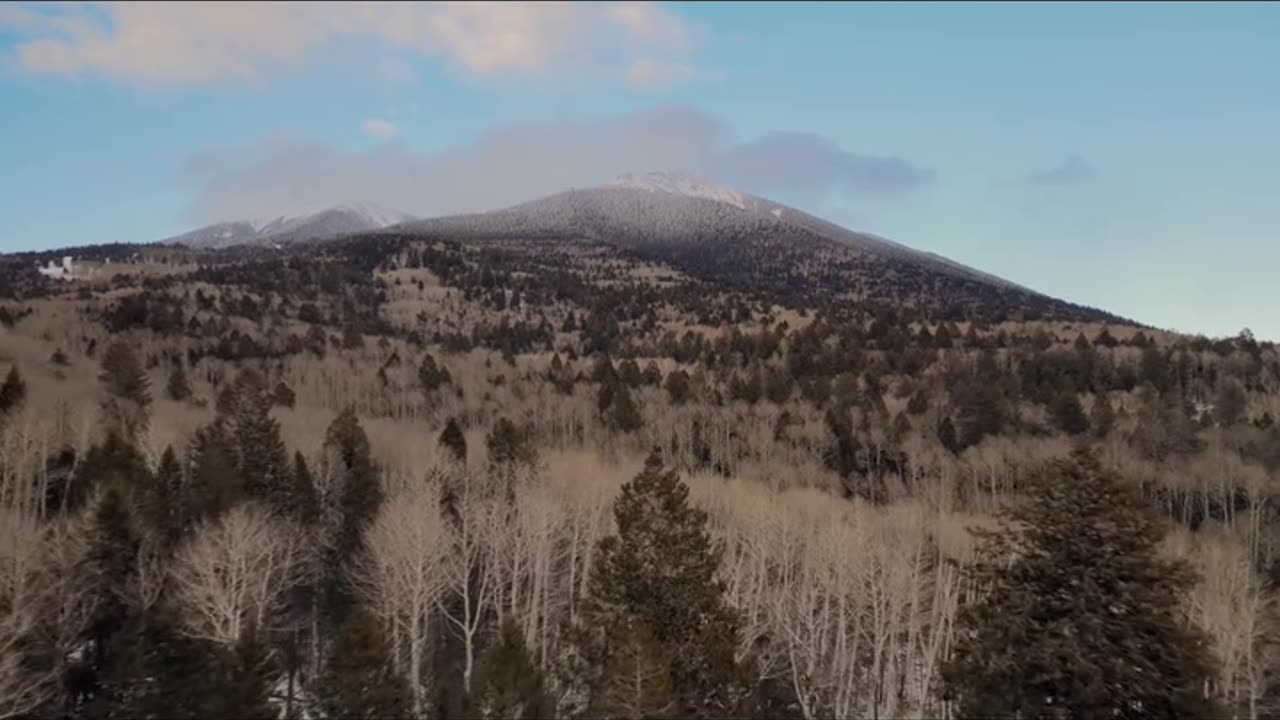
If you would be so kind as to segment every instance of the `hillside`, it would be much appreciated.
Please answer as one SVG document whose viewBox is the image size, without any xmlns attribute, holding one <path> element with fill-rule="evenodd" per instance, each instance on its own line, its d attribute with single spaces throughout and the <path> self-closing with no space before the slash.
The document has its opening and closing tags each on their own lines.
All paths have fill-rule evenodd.
<svg viewBox="0 0 1280 720">
<path fill-rule="evenodd" d="M 2 568 L 40 568 L 11 578 L 0 606 L 0 649 L 44 662 L 0 664 L 0 683 L 29 682 L 37 717 L 68 707 L 87 718 L 85 692 L 132 718 L 153 686 L 162 709 L 179 687 L 215 716 L 268 716 L 286 704 L 311 710 L 339 663 L 351 677 L 380 664 L 418 708 L 454 703 L 467 666 L 499 653 L 503 614 L 567 717 L 579 675 L 568 668 L 593 588 L 626 481 L 681 487 L 723 556 L 702 568 L 725 582 L 713 601 L 742 613 L 719 650 L 759 661 L 743 671 L 766 703 L 795 717 L 939 717 L 946 708 L 938 665 L 960 636 L 961 601 L 976 591 L 956 565 L 976 559 L 971 527 L 992 528 L 994 512 L 1023 502 L 1048 463 L 1084 447 L 1168 529 L 1160 549 L 1206 578 L 1166 599 L 1200 609 L 1177 622 L 1204 631 L 1222 681 L 1205 692 L 1236 708 L 1280 705 L 1256 674 L 1275 661 L 1254 629 L 1269 621 L 1266 586 L 1280 575 L 1280 350 L 1248 335 L 1215 339 L 1158 332 L 885 241 L 828 226 L 782 205 L 666 175 L 565 193 L 489 214 L 441 219 L 312 241 L 196 250 L 181 244 L 96 246 L 0 257 L 0 513 Z M 134 668 L 132 659 L 181 650 L 207 663 L 251 655 L 258 637 L 270 648 L 255 675 L 271 687 L 272 712 L 226 709 L 218 674 L 189 672 L 195 661 Z M 353 626 L 381 661 L 344 661 Z M 45 276 L 38 266 L 68 255 L 78 271 L 69 280 Z M 351 590 L 374 619 L 337 620 Z M 461 630 L 452 610 L 465 600 L 476 610 Z M 680 478 L 657 480 L 645 457 Z M 258 589 L 239 601 L 234 582 Z"/>
</svg>

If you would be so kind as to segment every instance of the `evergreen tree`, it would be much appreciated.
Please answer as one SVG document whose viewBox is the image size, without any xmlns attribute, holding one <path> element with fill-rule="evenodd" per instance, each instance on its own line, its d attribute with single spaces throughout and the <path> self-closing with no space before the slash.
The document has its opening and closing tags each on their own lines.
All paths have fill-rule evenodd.
<svg viewBox="0 0 1280 720">
<path fill-rule="evenodd" d="M 281 515 L 292 515 L 297 502 L 304 498 L 294 498 L 287 452 L 280 434 L 279 423 L 270 415 L 274 398 L 268 393 L 265 380 L 254 371 L 245 369 L 237 377 L 234 384 L 235 400 L 229 420 L 234 447 L 237 451 L 237 469 L 249 495 L 261 500 Z"/>
<path fill-rule="evenodd" d="M 1070 435 L 1076 435 L 1086 432 L 1089 428 L 1089 419 L 1085 414 L 1083 408 L 1075 391 L 1069 387 L 1057 393 L 1050 408 L 1055 424 L 1060 430 Z"/>
<path fill-rule="evenodd" d="M 412 707 L 412 692 L 406 680 L 394 671 L 382 630 L 374 617 L 363 609 L 357 609 L 338 634 L 320 676 L 313 685 L 321 709 L 327 717 L 349 720 L 382 720 L 407 716 Z"/>
<path fill-rule="evenodd" d="M 95 673 L 106 676 L 110 671 L 109 645 L 114 636 L 126 626 L 134 609 L 131 602 L 130 585 L 137 571 L 140 542 L 124 495 L 117 487 L 107 487 L 92 511 L 89 529 L 89 547 L 84 560 L 83 572 L 91 599 L 92 611 L 87 624 L 88 638 L 92 644 L 94 655 L 91 665 Z"/>
<path fill-rule="evenodd" d="M 1090 422 L 1094 436 L 1100 439 L 1106 437 L 1114 427 L 1116 420 L 1115 412 L 1106 396 L 1100 394 L 1096 398 L 1090 414 Z"/>
<path fill-rule="evenodd" d="M 325 448 L 334 453 L 338 461 L 341 480 L 338 499 L 343 516 L 343 533 L 348 546 L 353 547 L 357 544 L 360 533 L 375 517 L 383 501 L 383 493 L 367 436 L 353 410 L 348 407 L 332 422 L 326 433 Z"/>
<path fill-rule="evenodd" d="M 943 679 L 961 717 L 1041 717 L 1049 707 L 1053 717 L 1092 718 L 1164 718 L 1217 717 L 1216 709 L 1201 693 L 1212 672 L 1206 637 L 1181 619 L 1177 603 L 1193 579 L 1186 564 L 1161 559 L 1157 549 L 1163 532 L 1136 489 L 1118 482 L 1090 456 L 1080 451 L 1069 461 L 1057 461 L 1031 484 L 1031 495 L 1005 512 L 1006 530 L 983 536 L 978 561 L 969 567 L 977 586 L 985 591 L 982 598 L 961 610 L 954 654 L 943 668 Z"/>
<path fill-rule="evenodd" d="M 957 390 L 955 400 L 957 420 L 956 425 L 956 445 L 962 450 L 977 444 L 990 435 L 999 435 L 1005 423 L 1005 400 L 999 389 L 998 381 L 993 377 L 996 372 L 993 364 L 988 372 L 979 371 L 979 380 L 966 383 Z M 980 359 L 988 357 L 985 351 Z"/>
<path fill-rule="evenodd" d="M 218 672 L 212 649 L 203 642 L 184 637 L 162 613 L 152 611 L 140 614 L 113 638 L 110 654 L 115 660 L 101 682 L 95 698 L 82 712 L 83 718 L 95 720 L 199 720 L 212 716 L 207 713 L 216 688 L 211 679 Z"/>
<path fill-rule="evenodd" d="M 642 378 L 645 385 L 656 387 L 662 383 L 663 377 L 660 369 L 655 361 L 651 360 L 645 365 Z"/>
<path fill-rule="evenodd" d="M 78 509 L 97 492 L 113 489 L 119 492 L 126 505 L 145 505 L 147 496 L 152 487 L 152 479 L 146 461 L 138 450 L 114 431 L 108 431 L 107 436 L 101 445 L 92 446 L 76 470 L 74 478 L 67 493 L 62 499 L 63 509 L 70 512 Z"/>
<path fill-rule="evenodd" d="M 179 361 L 171 372 L 166 387 L 166 393 L 170 399 L 176 402 L 182 402 L 188 399 L 192 394 L 184 363 Z"/>
<path fill-rule="evenodd" d="M 950 452 L 957 455 L 962 449 L 958 440 L 956 428 L 949 416 L 942 419 L 937 429 L 937 435 L 940 443 Z"/>
<path fill-rule="evenodd" d="M 1229 378 L 1219 383 L 1215 399 L 1215 417 L 1220 425 L 1224 427 L 1230 427 L 1240 422 L 1244 417 L 1247 405 L 1247 400 L 1243 386 L 1236 379 Z"/>
<path fill-rule="evenodd" d="M 637 618 L 627 618 L 613 632 L 610 640 L 612 647 L 600 669 L 601 679 L 599 686 L 593 691 L 586 716 L 593 717 L 643 720 L 681 716 L 680 707 L 673 684 L 674 660 L 670 655 L 670 649 L 656 640 L 655 634 L 644 621 Z"/>
<path fill-rule="evenodd" d="M 237 470 L 238 458 L 231 433 L 222 419 L 216 419 L 213 423 L 196 431 L 188 457 L 191 467 L 188 479 L 188 489 L 184 496 L 186 505 L 184 515 L 190 523 L 214 519 L 245 497 L 244 479 Z"/>
<path fill-rule="evenodd" d="M 294 456 L 293 471 L 290 477 L 291 483 L 290 497 L 292 504 L 290 515 L 303 524 L 309 524 L 318 520 L 320 511 L 318 494 L 313 475 L 310 471 L 304 456 L 299 450 Z"/>
<path fill-rule="evenodd" d="M 627 385 L 615 379 L 607 381 L 602 385 L 598 403 L 600 409 L 604 416 L 605 425 L 616 432 L 629 433 L 636 431 L 643 425 L 643 419 Z"/>
<path fill-rule="evenodd" d="M 353 410 L 348 408 L 341 412 L 328 429 L 325 442 L 326 455 L 338 464 L 329 473 L 337 478 L 336 501 L 339 518 L 336 534 L 326 552 L 323 575 L 320 582 L 324 613 L 331 628 L 342 625 L 355 598 L 349 570 L 352 561 L 361 550 L 363 532 L 375 517 L 384 499 L 377 468 L 372 459 L 368 439 Z"/>
<path fill-rule="evenodd" d="M 921 415 L 929 409 L 929 398 L 924 388 L 919 388 L 911 395 L 906 408 L 906 412 L 913 416 L 917 416 Z"/>
<path fill-rule="evenodd" d="M 900 411 L 895 415 L 890 427 L 889 436 L 894 443 L 900 443 L 905 439 L 912 429 L 911 423 L 904 412 Z"/>
<path fill-rule="evenodd" d="M 436 360 L 430 353 L 426 353 L 419 368 L 418 373 L 419 380 L 427 397 L 430 398 L 434 396 L 435 392 L 445 385 L 453 382 L 448 369 L 438 364 Z"/>
<path fill-rule="evenodd" d="M 489 462 L 492 467 L 508 467 L 518 465 L 534 465 L 537 461 L 537 450 L 527 432 L 518 427 L 510 420 L 501 416 L 495 423 L 491 431 L 486 438 Z"/>
<path fill-rule="evenodd" d="M 131 442 L 135 442 L 145 433 L 147 424 L 147 411 L 151 402 L 148 376 L 129 343 L 122 340 L 111 344 L 103 355 L 100 379 L 105 388 L 107 396 L 103 402 L 103 409 L 109 429 L 115 430 Z"/>
<path fill-rule="evenodd" d="M 643 472 L 624 485 L 614 507 L 617 535 L 604 538 L 598 546 L 598 569 L 593 573 L 575 645 L 580 652 L 593 707 L 606 702 L 621 681 L 622 668 L 643 668 L 655 688 L 671 687 L 673 715 L 700 717 L 725 716 L 735 711 L 745 694 L 735 659 L 741 621 L 724 600 L 724 584 L 716 576 L 721 556 L 706 530 L 706 514 L 688 504 L 688 489 L 674 471 L 664 471 L 658 458 L 651 455 Z"/>
<path fill-rule="evenodd" d="M 159 542 L 170 548 L 180 539 L 186 520 L 183 516 L 183 485 L 182 468 L 172 447 L 168 445 L 162 455 L 144 498 L 142 509 L 148 525 Z"/>
<path fill-rule="evenodd" d="M 691 399 L 692 392 L 689 375 L 683 370 L 679 369 L 668 374 L 665 381 L 664 386 L 670 401 L 673 405 L 683 405 Z"/>
<path fill-rule="evenodd" d="M 26 385 L 16 364 L 13 364 L 7 374 L 4 381 L 0 386 L 0 417 L 19 407 L 26 396 Z"/>
<path fill-rule="evenodd" d="M 282 381 L 276 384 L 272 394 L 272 400 L 273 404 L 280 407 L 289 408 L 295 407 L 296 401 L 296 395 L 292 388 Z"/>
<path fill-rule="evenodd" d="M 467 455 L 467 446 L 464 434 L 456 419 L 450 416 L 438 439 L 438 443 L 447 450 L 451 459 L 456 462 L 465 463 Z"/>
<path fill-rule="evenodd" d="M 485 720 L 548 720 L 553 717 L 554 707 L 547 694 L 542 673 L 532 662 L 520 631 L 512 618 L 508 617 L 502 625 L 497 643 L 488 650 L 478 666 L 473 684 L 473 691 L 469 699 L 467 716 Z"/>
<path fill-rule="evenodd" d="M 216 670 L 212 678 L 214 686 L 205 709 L 205 717 L 234 718 L 246 720 L 273 720 L 278 714 L 269 701 L 269 695 L 278 675 L 278 670 L 272 660 L 270 650 L 255 627 L 251 624 L 245 628 L 233 648 L 215 648 Z"/>
</svg>

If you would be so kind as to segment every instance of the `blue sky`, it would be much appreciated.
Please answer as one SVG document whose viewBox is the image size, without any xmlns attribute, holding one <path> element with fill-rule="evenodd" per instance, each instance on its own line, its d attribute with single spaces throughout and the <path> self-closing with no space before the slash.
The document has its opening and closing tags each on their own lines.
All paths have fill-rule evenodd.
<svg viewBox="0 0 1280 720">
<path fill-rule="evenodd" d="M 1053 295 L 1177 330 L 1225 336 L 1245 328 L 1280 341 L 1280 75 L 1280 4 L 1218 3 L 898 3 L 510 4 L 68 5 L 0 4 L 0 252 L 102 242 L 156 240 L 214 220 L 292 212 L 345 202 L 373 202 L 420 215 L 486 209 L 634 171 L 684 170 L 791 203 L 852 227 L 941 254 Z"/>
</svg>

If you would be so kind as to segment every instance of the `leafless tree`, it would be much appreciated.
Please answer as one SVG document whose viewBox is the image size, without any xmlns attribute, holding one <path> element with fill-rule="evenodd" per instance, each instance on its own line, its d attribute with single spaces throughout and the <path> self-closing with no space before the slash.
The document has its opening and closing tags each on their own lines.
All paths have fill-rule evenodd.
<svg viewBox="0 0 1280 720">
<path fill-rule="evenodd" d="M 389 498 L 365 535 L 366 552 L 358 559 L 355 571 L 359 589 L 390 631 L 390 641 L 398 668 L 411 679 L 417 712 L 423 712 L 427 695 L 423 671 L 431 616 L 446 588 L 445 559 L 450 550 L 450 537 L 438 509 L 439 489 L 434 485 L 425 485 Z"/>
<path fill-rule="evenodd" d="M 0 509 L 0 718 L 6 718 L 30 711 L 47 697 L 49 690 L 47 678 L 32 673 L 23 663 L 23 642 L 37 624 L 40 599 L 37 569 L 45 533 L 34 519 L 23 517 L 13 510 Z"/>
<path fill-rule="evenodd" d="M 250 620 L 263 632 L 275 629 L 277 613 L 286 590 L 299 581 L 307 566 L 303 532 L 289 521 L 275 516 L 256 504 L 246 503 L 234 507 L 220 518 L 200 528 L 188 544 L 181 549 L 173 565 L 171 580 L 182 614 L 183 627 L 190 636 L 228 645 L 234 644 Z"/>
</svg>

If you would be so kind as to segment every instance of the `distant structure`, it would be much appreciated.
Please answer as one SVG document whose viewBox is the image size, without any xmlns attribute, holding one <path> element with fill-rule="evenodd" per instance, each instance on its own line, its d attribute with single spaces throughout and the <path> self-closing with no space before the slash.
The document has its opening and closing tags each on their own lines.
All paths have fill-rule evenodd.
<svg viewBox="0 0 1280 720">
<path fill-rule="evenodd" d="M 74 272 L 73 259 L 69 256 L 63 256 L 61 265 L 57 265 L 51 260 L 47 267 L 37 267 L 39 273 L 47 277 L 63 280 L 70 280 L 75 278 Z"/>
</svg>

